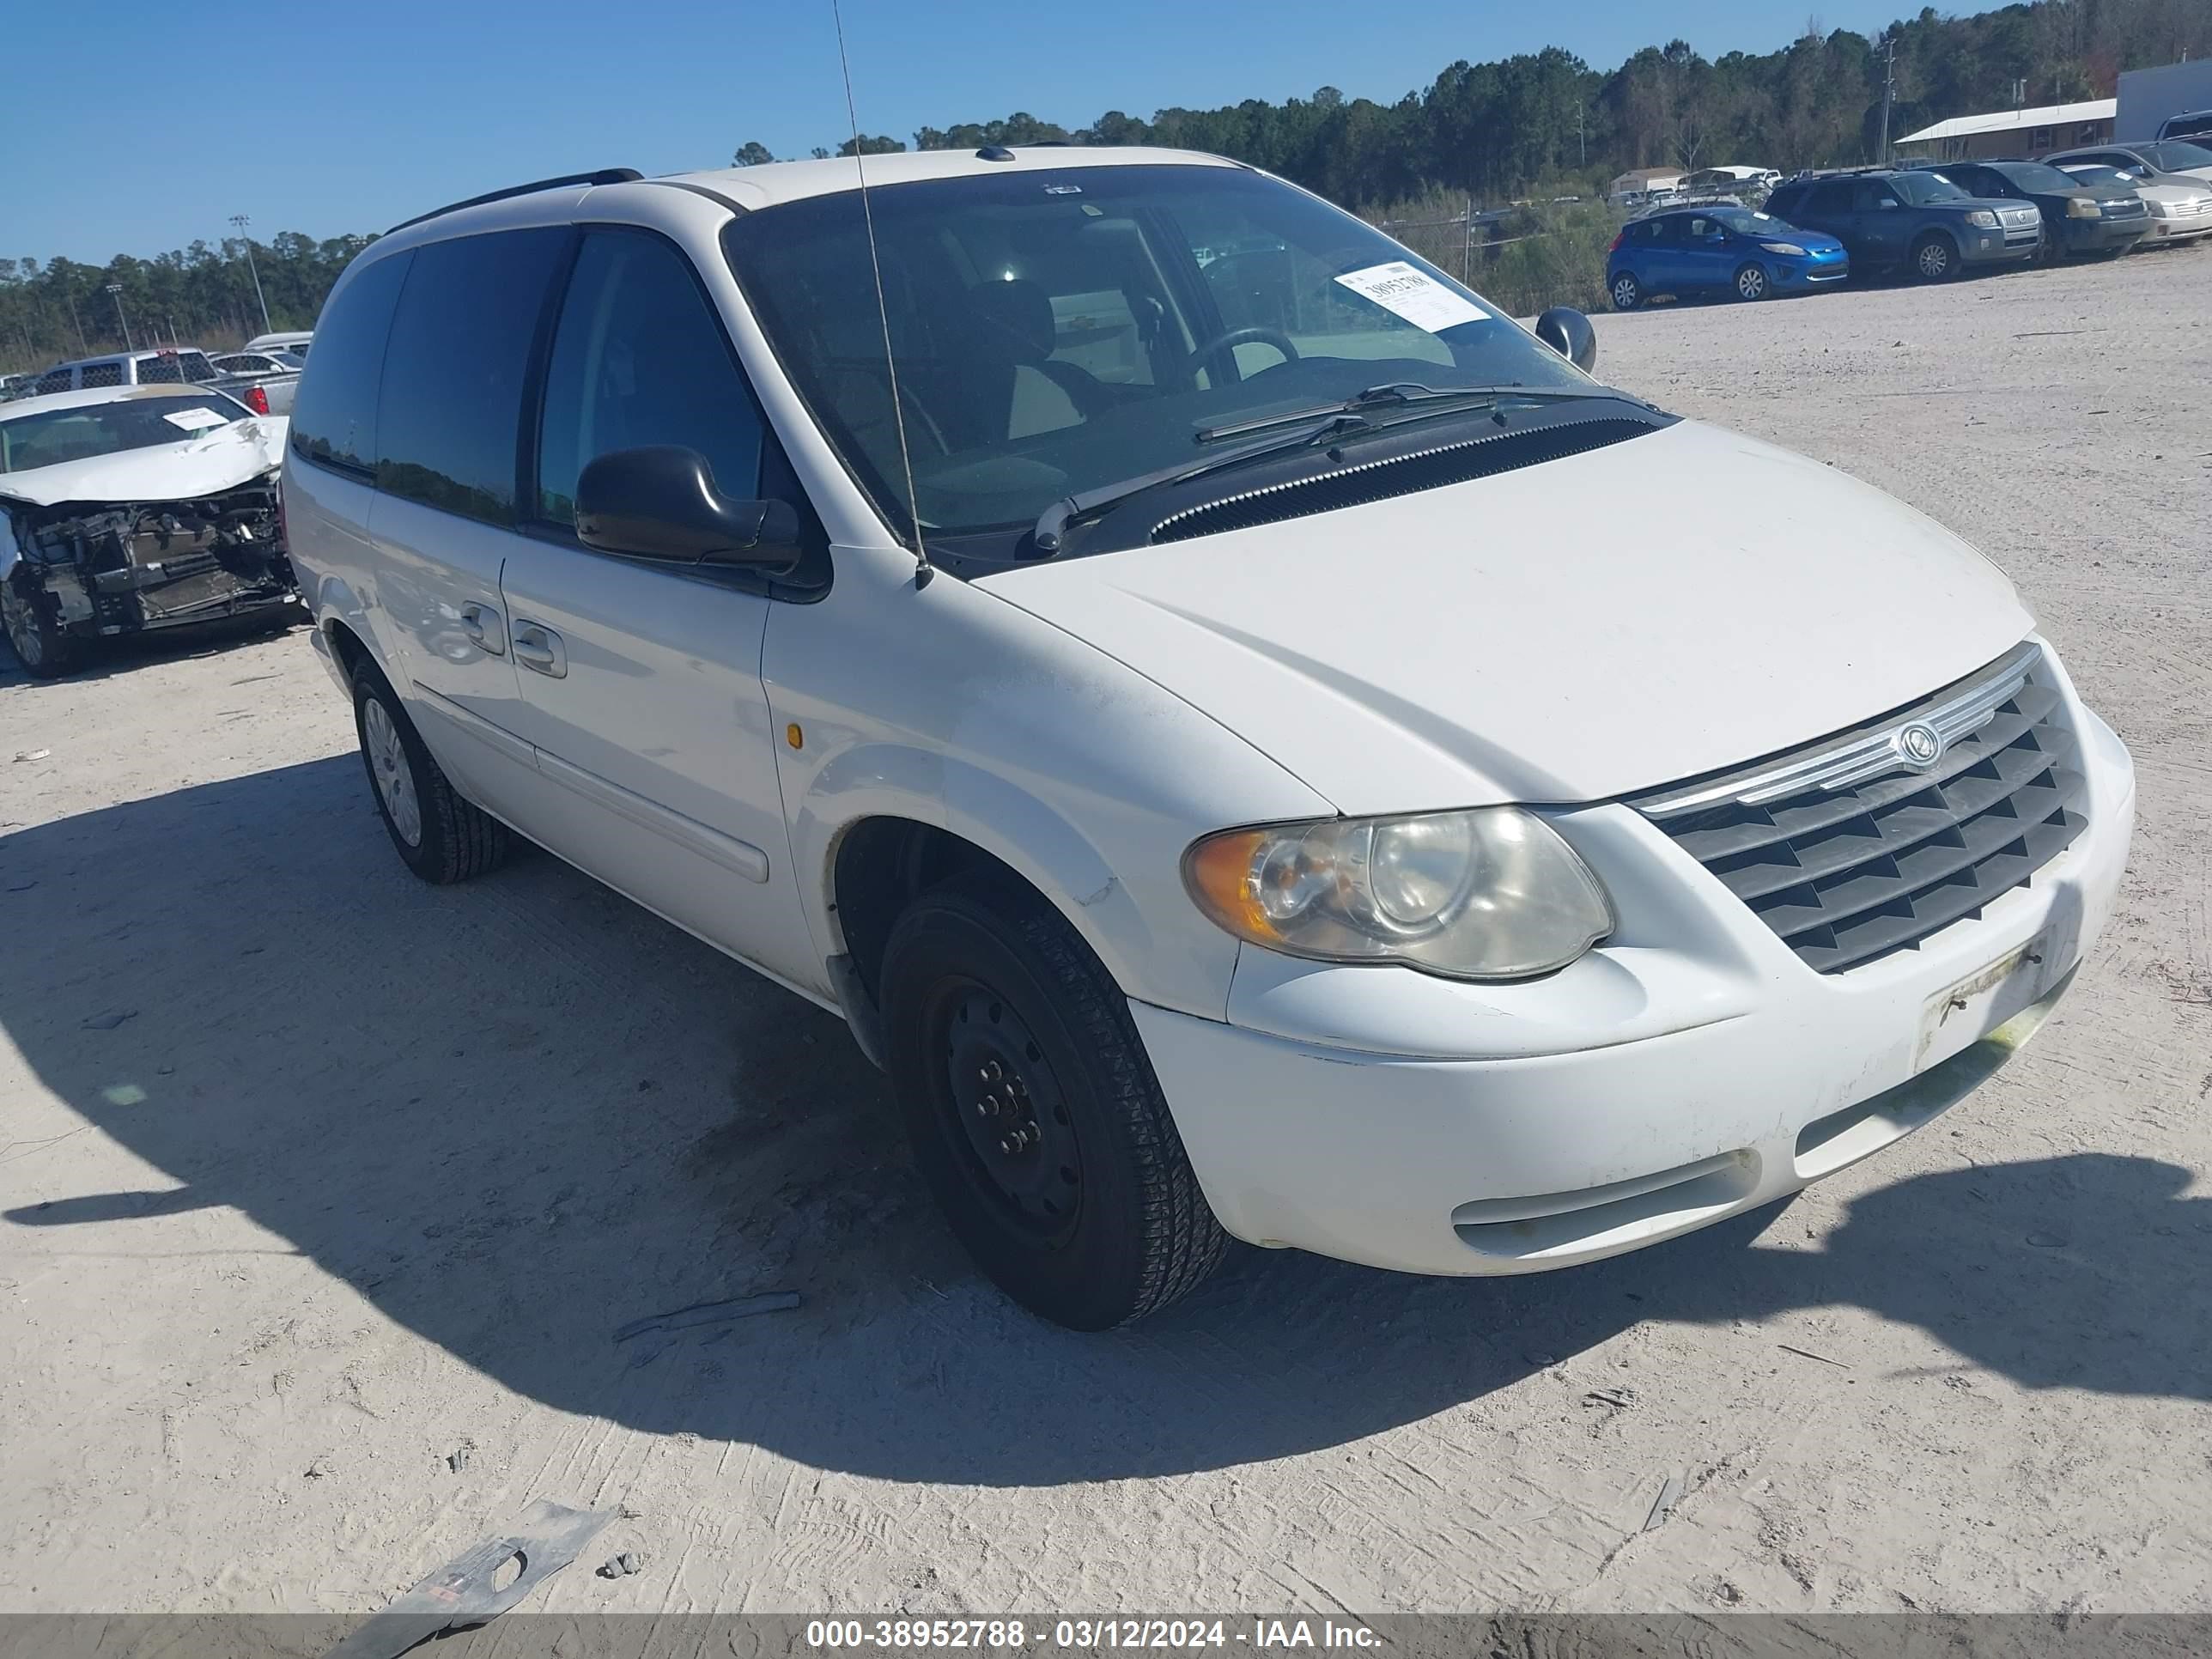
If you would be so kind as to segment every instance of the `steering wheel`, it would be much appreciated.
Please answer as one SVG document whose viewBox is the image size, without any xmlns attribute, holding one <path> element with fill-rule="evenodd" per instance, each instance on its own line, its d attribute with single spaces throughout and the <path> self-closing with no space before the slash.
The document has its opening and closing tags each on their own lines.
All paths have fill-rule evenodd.
<svg viewBox="0 0 2212 1659">
<path fill-rule="evenodd" d="M 1227 330 L 1203 344 L 1192 354 L 1194 361 L 1206 361 L 1240 343 L 1261 343 L 1277 349 L 1289 362 L 1299 361 L 1300 354 L 1295 343 L 1287 335 L 1274 328 L 1262 325 L 1252 325 Z"/>
</svg>

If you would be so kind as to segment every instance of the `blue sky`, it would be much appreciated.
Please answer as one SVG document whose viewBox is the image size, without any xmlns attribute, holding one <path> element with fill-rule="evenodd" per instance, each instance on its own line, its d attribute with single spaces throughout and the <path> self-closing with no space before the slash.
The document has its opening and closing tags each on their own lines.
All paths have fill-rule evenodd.
<svg viewBox="0 0 2212 1659">
<path fill-rule="evenodd" d="M 757 137 L 781 156 L 838 143 L 848 131 L 828 0 L 594 1 L 349 0 L 285 7 L 218 0 L 83 0 L 82 4 L 10 5 L 4 46 L 17 94 L 0 104 L 0 257 L 145 255 L 227 234 L 229 214 L 249 213 L 258 239 L 291 228 L 318 237 L 381 228 L 441 203 L 535 177 L 618 164 L 653 173 L 724 165 L 738 143 Z M 915 126 L 992 118 L 1019 108 L 1073 127 L 1114 106 L 1132 113 L 1306 94 L 1322 83 L 1387 101 L 1424 84 L 1455 58 L 1480 61 L 1557 43 L 1607 69 L 1638 47 L 1680 34 L 1705 55 L 1774 49 L 1803 29 L 1805 9 L 1769 0 L 1599 0 L 1550 7 L 1473 0 L 1392 7 L 1322 0 L 844 0 L 861 126 L 910 141 Z M 1876 30 L 1910 3 L 1832 0 L 1816 8 L 1822 27 Z M 94 75 L 118 75 L 127 93 L 93 93 Z"/>
</svg>

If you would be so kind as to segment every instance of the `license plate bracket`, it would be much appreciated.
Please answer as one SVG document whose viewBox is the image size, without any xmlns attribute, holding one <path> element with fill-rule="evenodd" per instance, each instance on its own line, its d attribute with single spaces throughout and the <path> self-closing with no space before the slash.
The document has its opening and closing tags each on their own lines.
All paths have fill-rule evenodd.
<svg viewBox="0 0 2212 1659">
<path fill-rule="evenodd" d="M 2040 997 L 2057 977 L 2049 935 L 2040 933 L 1926 1000 L 1921 1017 L 1913 1069 L 1916 1073 L 1962 1050 Z"/>
</svg>

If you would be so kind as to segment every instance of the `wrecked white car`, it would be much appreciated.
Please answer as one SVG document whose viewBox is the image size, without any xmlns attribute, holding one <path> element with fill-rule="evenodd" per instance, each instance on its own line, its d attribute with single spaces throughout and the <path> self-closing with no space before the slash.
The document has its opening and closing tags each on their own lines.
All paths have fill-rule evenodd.
<svg viewBox="0 0 2212 1659">
<path fill-rule="evenodd" d="M 26 671 L 44 678 L 68 672 L 89 640 L 265 611 L 278 623 L 296 615 L 297 596 L 279 507 L 277 472 L 289 422 L 259 416 L 222 392 L 170 384 L 58 393 L 0 406 L 0 622 Z"/>
</svg>

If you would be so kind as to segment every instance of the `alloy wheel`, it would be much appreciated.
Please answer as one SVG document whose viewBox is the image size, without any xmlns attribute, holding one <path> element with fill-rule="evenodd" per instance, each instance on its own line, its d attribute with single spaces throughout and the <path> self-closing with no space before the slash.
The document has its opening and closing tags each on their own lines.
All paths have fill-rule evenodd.
<svg viewBox="0 0 2212 1659">
<path fill-rule="evenodd" d="M 44 644 L 27 603 L 14 582 L 0 583 L 0 615 L 12 647 L 27 667 L 44 661 Z"/>
<path fill-rule="evenodd" d="M 1742 300 L 1751 301 L 1762 299 L 1767 291 L 1768 279 L 1762 267 L 1748 265 L 1738 273 L 1735 284 L 1738 294 Z"/>
</svg>

